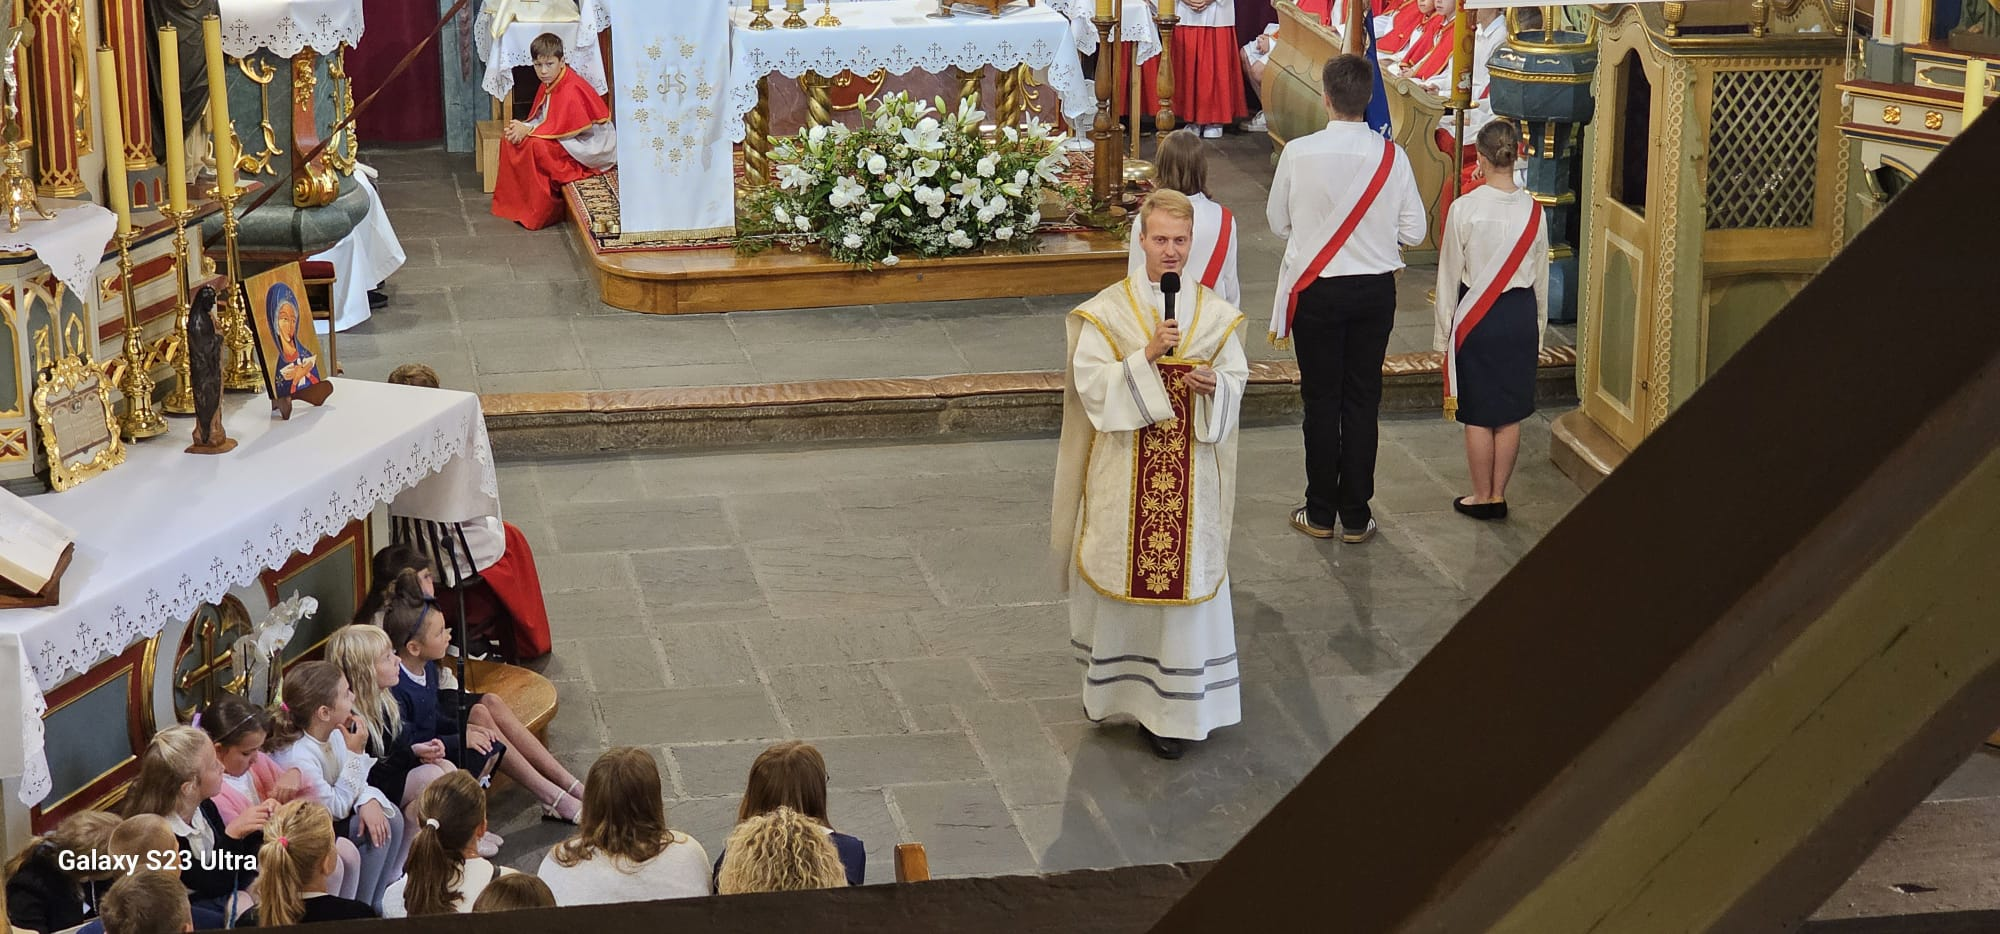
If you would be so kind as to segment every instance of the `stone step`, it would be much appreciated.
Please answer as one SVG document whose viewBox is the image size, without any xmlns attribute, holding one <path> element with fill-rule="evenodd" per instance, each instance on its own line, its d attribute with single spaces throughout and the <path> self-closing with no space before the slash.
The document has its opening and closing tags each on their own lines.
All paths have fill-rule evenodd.
<svg viewBox="0 0 2000 934">
<path fill-rule="evenodd" d="M 850 379 L 736 386 L 483 395 L 490 441 L 499 457 L 517 457 L 721 447 L 761 443 L 911 439 L 945 435 L 1050 435 L 1060 430 L 1062 375 L 1056 372 L 1015 372 L 916 378 Z M 1392 354 L 1384 364 L 1383 412 L 1406 414 L 1440 411 L 1442 354 Z M 1252 362 L 1242 421 L 1249 426 L 1296 422 L 1301 414 L 1296 363 Z M 1542 352 L 1537 389 L 1539 406 L 1575 404 L 1574 350 L 1559 346 Z"/>
</svg>

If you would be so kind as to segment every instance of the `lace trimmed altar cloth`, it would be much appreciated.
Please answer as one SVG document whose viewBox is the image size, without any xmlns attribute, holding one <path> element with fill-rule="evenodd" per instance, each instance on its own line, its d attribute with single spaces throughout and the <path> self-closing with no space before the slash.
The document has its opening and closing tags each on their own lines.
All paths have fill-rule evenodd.
<svg viewBox="0 0 2000 934">
<path fill-rule="evenodd" d="M 362 0 L 219 0 L 224 50 L 228 55 L 241 58 L 265 49 L 288 59 L 308 47 L 323 55 L 331 54 L 342 44 L 352 47 L 361 42 L 364 26 Z"/>
<path fill-rule="evenodd" d="M 239 448 L 220 457 L 184 454 L 189 422 L 175 421 L 170 436 L 127 446 L 127 462 L 72 490 L 31 497 L 29 501 L 77 533 L 76 552 L 62 583 L 59 606 L 0 610 L 0 663 L 18 655 L 0 710 L 19 719 L 0 725 L 0 778 L 18 762 L 22 803 L 35 804 L 51 787 L 40 719 L 47 690 L 221 597 L 372 512 L 378 503 L 393 501 L 396 514 L 451 523 L 498 513 L 497 480 L 477 395 L 336 378 L 336 390 L 323 407 L 296 404 L 290 421 L 275 420 L 264 396 L 225 396 L 223 421 Z"/>
<path fill-rule="evenodd" d="M 795 79 L 810 71 L 829 77 L 847 69 L 862 75 L 881 68 L 900 76 L 915 69 L 939 75 L 954 67 L 971 70 L 990 65 L 1003 70 L 1023 65 L 1046 73 L 1045 83 L 1058 94 L 1064 114 L 1079 125 L 1097 106 L 1087 87 L 1070 19 L 1046 6 L 1008 6 L 1000 17 L 964 11 L 945 21 L 925 17 L 938 8 L 935 0 L 836 0 L 831 10 L 843 23 L 837 28 L 750 30 L 748 8 L 732 8 L 731 62 L 726 99 L 726 120 L 733 143 L 745 137 L 744 119 L 758 104 L 757 82 L 773 72 Z M 823 6 L 809 3 L 808 19 L 816 17 Z M 980 108 L 992 114 L 997 105 L 989 99 Z"/>
<path fill-rule="evenodd" d="M 33 252 L 74 295 L 88 297 L 97 295 L 97 268 L 102 263 L 117 225 L 116 215 L 108 209 L 89 202 L 43 198 L 40 204 L 56 217 L 40 220 L 32 211 L 24 212 L 20 231 L 9 233 L 0 225 L 0 252 Z"/>
<path fill-rule="evenodd" d="M 532 66 L 531 43 L 542 33 L 552 33 L 563 39 L 566 62 L 600 94 L 608 93 L 609 88 L 598 43 L 600 33 L 611 26 L 611 16 L 605 0 L 579 0 L 580 21 L 564 23 L 512 22 L 496 44 L 492 36 L 490 11 L 482 8 L 475 19 L 473 33 L 478 57 L 486 64 L 481 88 L 495 98 L 504 99 L 514 86 L 514 68 Z"/>
<path fill-rule="evenodd" d="M 1157 57 L 1162 47 L 1153 9 L 1143 0 L 1122 0 L 1121 19 L 1114 35 L 1115 41 L 1136 44 L 1138 62 L 1143 63 Z M 1094 54 L 1099 44 L 1094 18 L 1097 0 L 1040 0 L 1044 4 L 1070 18 L 1072 31 L 1078 51 L 1085 55 Z"/>
</svg>

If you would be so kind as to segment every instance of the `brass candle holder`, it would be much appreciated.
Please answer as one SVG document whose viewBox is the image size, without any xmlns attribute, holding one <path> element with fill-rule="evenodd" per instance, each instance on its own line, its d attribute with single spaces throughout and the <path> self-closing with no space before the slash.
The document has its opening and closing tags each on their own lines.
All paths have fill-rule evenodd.
<svg viewBox="0 0 2000 934">
<path fill-rule="evenodd" d="M 191 309 L 187 285 L 187 223 L 194 215 L 191 210 L 176 211 L 162 207 L 161 214 L 174 223 L 175 322 L 172 331 L 162 337 L 154 349 L 160 360 L 170 361 L 175 368 L 176 386 L 160 403 L 162 411 L 169 416 L 191 416 L 195 413 L 188 332 L 189 317 Z"/>
<path fill-rule="evenodd" d="M 825 0 L 823 14 L 814 21 L 813 26 L 824 28 L 837 27 L 841 25 L 841 21 L 833 15 L 831 7 L 832 0 Z"/>
<path fill-rule="evenodd" d="M 807 28 L 808 24 L 802 15 L 805 9 L 806 0 L 786 0 L 785 8 L 789 15 L 782 23 L 783 27 L 789 29 L 800 29 Z"/>
<path fill-rule="evenodd" d="M 45 209 L 38 201 L 36 185 L 26 172 L 18 143 L 11 138 L 6 141 L 4 160 L 0 160 L 0 165 L 4 165 L 4 172 L 0 172 L 0 210 L 7 214 L 9 233 L 18 232 L 25 214 L 31 211 L 41 219 L 52 219 L 55 215 Z"/>
<path fill-rule="evenodd" d="M 225 324 L 225 341 L 231 358 L 225 371 L 224 386 L 226 390 L 236 392 L 256 392 L 264 389 L 264 375 L 256 357 L 255 340 L 248 318 L 249 311 L 242 297 L 239 249 L 238 245 L 239 225 L 235 207 L 242 194 L 240 189 L 226 194 L 217 193 L 221 203 L 227 278 Z"/>
<path fill-rule="evenodd" d="M 753 30 L 766 30 L 774 28 L 774 24 L 767 18 L 770 8 L 770 0 L 751 0 L 750 8 L 754 16 L 747 27 Z"/>
<path fill-rule="evenodd" d="M 122 369 L 119 388 L 125 399 L 125 411 L 119 421 L 121 434 L 132 440 L 151 438 L 167 432 L 166 420 L 154 409 L 153 394 L 155 383 L 147 371 L 149 361 L 141 338 L 136 304 L 130 248 L 136 237 L 136 231 L 126 230 L 116 237 L 119 253 L 118 265 L 124 300 L 124 337 L 120 361 Z"/>
</svg>

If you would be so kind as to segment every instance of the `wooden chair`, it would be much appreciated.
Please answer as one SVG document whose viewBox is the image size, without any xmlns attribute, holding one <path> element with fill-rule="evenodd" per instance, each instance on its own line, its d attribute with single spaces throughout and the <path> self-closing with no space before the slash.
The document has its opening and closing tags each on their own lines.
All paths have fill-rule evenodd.
<svg viewBox="0 0 2000 934">
<path fill-rule="evenodd" d="M 330 375 L 337 375 L 341 372 L 337 357 L 337 330 L 334 325 L 335 315 L 333 288 L 337 275 L 335 268 L 329 261 L 304 261 L 299 264 L 306 292 L 304 299 L 311 308 L 311 316 L 314 322 L 325 321 L 329 324 L 325 343 Z"/>
<path fill-rule="evenodd" d="M 896 881 L 900 883 L 927 881 L 931 878 L 926 852 L 922 843 L 904 843 L 896 845 L 895 854 L 895 865 Z"/>
</svg>

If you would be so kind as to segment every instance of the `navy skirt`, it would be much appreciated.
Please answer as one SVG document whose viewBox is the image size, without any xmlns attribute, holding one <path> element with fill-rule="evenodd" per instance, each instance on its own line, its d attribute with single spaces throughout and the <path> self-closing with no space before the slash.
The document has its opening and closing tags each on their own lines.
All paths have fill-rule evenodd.
<svg viewBox="0 0 2000 934">
<path fill-rule="evenodd" d="M 1535 410 L 1535 384 L 1540 342 L 1535 294 L 1531 288 L 1513 288 L 1502 293 L 1457 350 L 1457 422 L 1492 429 L 1525 421 Z M 1459 291 L 1462 299 L 1468 287 L 1461 285 Z"/>
</svg>

